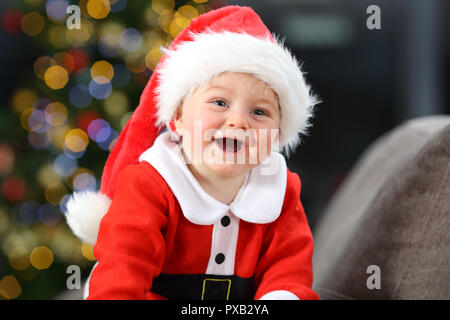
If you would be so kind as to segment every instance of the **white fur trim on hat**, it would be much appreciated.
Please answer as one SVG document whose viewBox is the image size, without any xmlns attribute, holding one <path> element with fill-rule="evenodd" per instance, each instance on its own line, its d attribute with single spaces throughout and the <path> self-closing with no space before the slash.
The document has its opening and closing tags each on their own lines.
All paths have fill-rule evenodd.
<svg viewBox="0 0 450 320">
<path fill-rule="evenodd" d="M 112 201 L 105 195 L 92 191 L 82 191 L 80 192 L 75 192 L 66 204 L 66 217 L 67 223 L 70 227 L 75 235 L 79 237 L 82 241 L 93 245 L 96 243 L 100 222 L 103 217 L 107 212 Z"/>
<path fill-rule="evenodd" d="M 306 83 L 297 60 L 289 51 L 279 39 L 273 41 L 269 38 L 260 38 L 244 33 L 223 32 L 217 33 L 209 31 L 198 34 L 192 33 L 193 41 L 187 41 L 180 43 L 174 50 L 165 48 L 166 58 L 159 69 L 159 85 L 156 90 L 158 95 L 158 118 L 157 125 L 165 125 L 173 119 L 174 114 L 184 98 L 195 89 L 205 83 L 216 75 L 225 72 L 239 72 L 251 74 L 268 84 L 278 95 L 281 110 L 280 137 L 280 146 L 289 153 L 300 143 L 300 134 L 306 134 L 313 108 L 318 100 L 310 93 L 310 88 Z"/>
</svg>

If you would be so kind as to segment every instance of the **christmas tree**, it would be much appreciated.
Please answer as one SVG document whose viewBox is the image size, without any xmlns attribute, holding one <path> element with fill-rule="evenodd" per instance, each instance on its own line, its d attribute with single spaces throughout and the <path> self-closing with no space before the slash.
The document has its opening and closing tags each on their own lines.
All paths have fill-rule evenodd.
<svg viewBox="0 0 450 320">
<path fill-rule="evenodd" d="M 26 72 L 21 75 L 19 81 L 0 106 L 0 299 L 50 299 L 67 289 L 70 266 L 78 266 L 81 271 L 81 279 L 85 279 L 95 262 L 92 246 L 80 242 L 69 229 L 63 215 L 68 198 L 75 190 L 98 189 L 104 163 L 119 134 L 137 105 L 141 92 L 162 55 L 161 46 L 167 47 L 176 35 L 198 15 L 225 4 L 204 0 L 183 1 L 165 0 L 83 0 L 79 1 L 57 0 L 22 0 L 3 3 L 0 30 L 10 37 L 24 37 L 33 44 L 32 62 L 22 67 Z"/>
</svg>

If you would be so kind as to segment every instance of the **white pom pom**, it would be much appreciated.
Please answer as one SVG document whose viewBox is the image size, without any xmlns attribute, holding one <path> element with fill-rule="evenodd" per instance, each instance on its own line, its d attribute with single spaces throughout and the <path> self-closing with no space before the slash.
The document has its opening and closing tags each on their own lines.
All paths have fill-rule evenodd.
<svg viewBox="0 0 450 320">
<path fill-rule="evenodd" d="M 82 241 L 93 245 L 96 243 L 100 221 L 107 212 L 112 201 L 105 195 L 92 191 L 82 191 L 74 193 L 67 203 L 66 206 L 67 210 L 65 215 L 68 224 L 76 236 L 78 236 Z"/>
</svg>

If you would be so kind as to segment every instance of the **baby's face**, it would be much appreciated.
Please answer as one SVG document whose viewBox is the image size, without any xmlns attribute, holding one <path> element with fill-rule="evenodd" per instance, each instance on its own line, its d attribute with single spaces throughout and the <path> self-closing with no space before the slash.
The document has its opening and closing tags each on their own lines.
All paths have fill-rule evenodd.
<svg viewBox="0 0 450 320">
<path fill-rule="evenodd" d="M 272 147 L 277 146 L 279 134 L 280 118 L 281 117 L 277 97 L 275 93 L 267 84 L 251 75 L 243 73 L 223 73 L 195 90 L 191 96 L 185 98 L 174 122 L 177 133 L 182 136 L 182 143 L 183 151 L 191 164 L 198 170 L 206 174 L 213 174 L 221 176 L 230 176 L 245 175 L 248 171 L 257 166 L 270 154 Z"/>
</svg>

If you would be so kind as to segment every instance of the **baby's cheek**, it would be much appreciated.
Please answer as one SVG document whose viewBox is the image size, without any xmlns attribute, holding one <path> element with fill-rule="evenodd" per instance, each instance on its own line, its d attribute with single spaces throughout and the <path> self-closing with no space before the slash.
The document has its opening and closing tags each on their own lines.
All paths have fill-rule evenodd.
<svg viewBox="0 0 450 320">
<path fill-rule="evenodd" d="M 202 122 L 202 126 L 203 132 L 207 132 L 213 130 L 215 131 L 221 128 L 221 123 L 219 123 L 218 119 L 212 115 L 204 114 L 206 115 L 199 120 Z"/>
<path fill-rule="evenodd" d="M 260 157 L 264 158 L 260 161 L 264 161 L 265 158 L 271 154 L 272 146 L 272 139 L 274 139 L 273 135 L 277 133 L 276 132 L 272 132 L 269 130 L 258 136 L 258 145 Z"/>
</svg>

